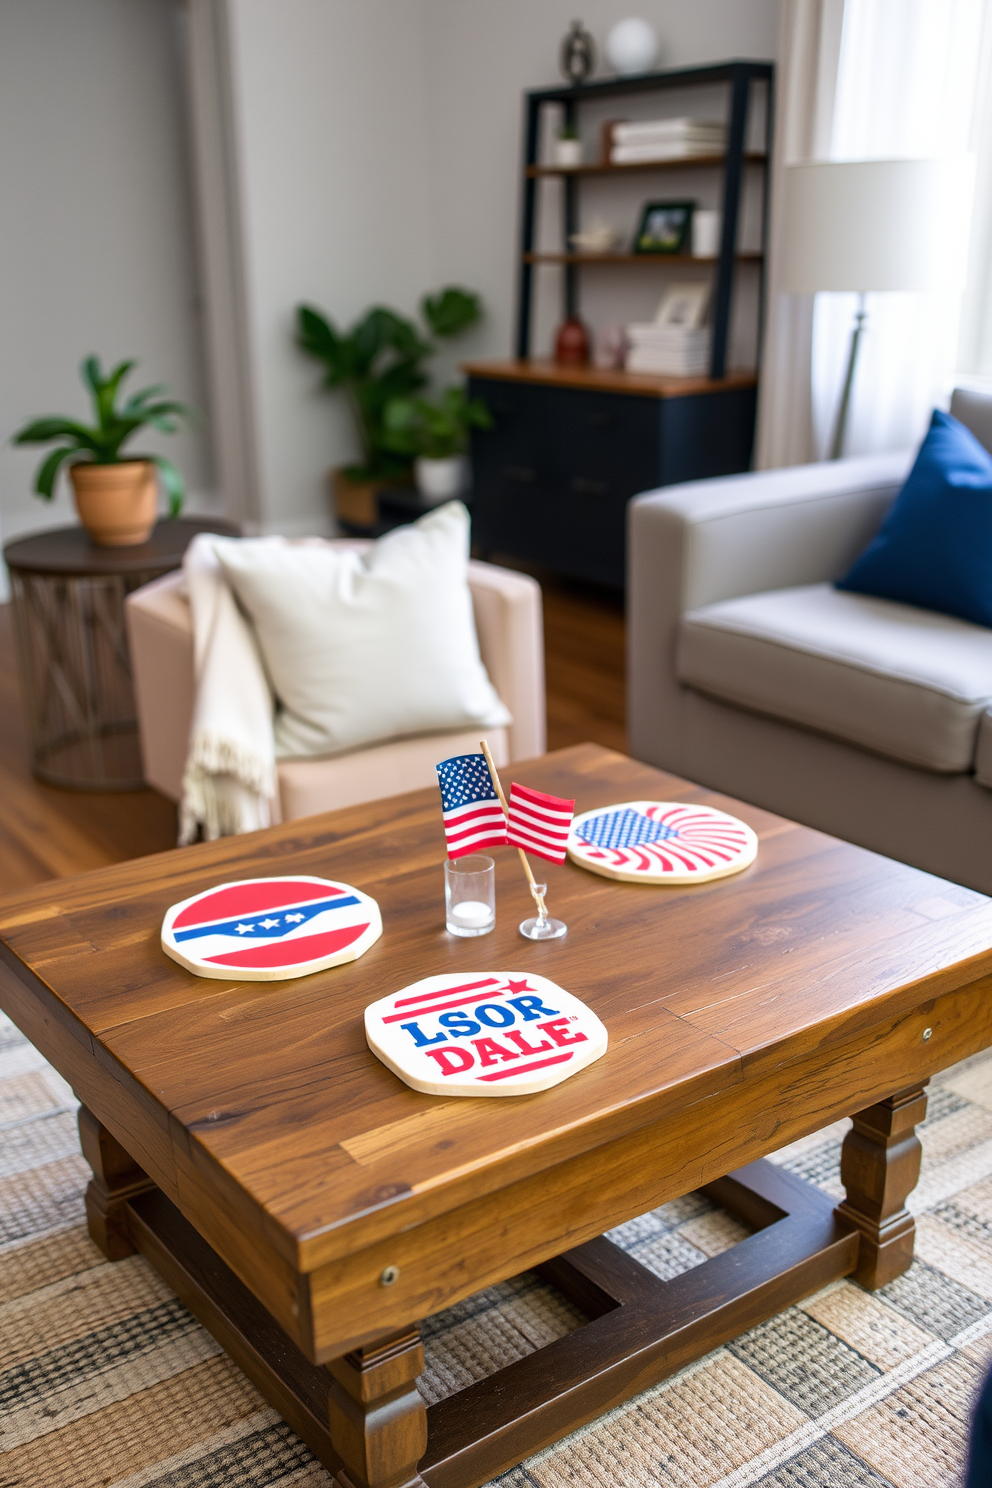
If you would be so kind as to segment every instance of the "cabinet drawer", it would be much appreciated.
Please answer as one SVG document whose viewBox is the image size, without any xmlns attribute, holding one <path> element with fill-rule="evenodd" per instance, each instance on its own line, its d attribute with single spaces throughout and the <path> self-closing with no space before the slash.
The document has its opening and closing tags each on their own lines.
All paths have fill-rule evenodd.
<svg viewBox="0 0 992 1488">
<path fill-rule="evenodd" d="M 630 497 L 661 483 L 661 413 L 658 399 L 589 390 L 472 378 L 471 395 L 483 397 L 495 420 L 492 430 L 473 433 L 473 536 L 482 552 L 503 553 L 538 563 L 570 576 L 615 586 L 624 584 L 626 507 Z"/>
<path fill-rule="evenodd" d="M 481 478 L 476 474 L 473 486 L 473 541 L 483 554 L 505 554 L 558 569 L 560 544 L 560 512 L 554 491 L 546 480 L 524 483 L 494 476 Z"/>
<path fill-rule="evenodd" d="M 550 390 L 494 380 L 489 381 L 472 378 L 469 385 L 469 395 L 484 400 L 493 420 L 492 430 L 474 431 L 472 443 L 473 466 L 482 461 L 488 472 L 521 484 L 533 483 L 549 464 L 550 452 L 546 398 Z"/>
<path fill-rule="evenodd" d="M 629 497 L 657 483 L 660 472 L 660 400 L 627 395 L 574 392 L 562 399 L 554 409 L 554 463 L 569 489 L 580 495 Z"/>
</svg>

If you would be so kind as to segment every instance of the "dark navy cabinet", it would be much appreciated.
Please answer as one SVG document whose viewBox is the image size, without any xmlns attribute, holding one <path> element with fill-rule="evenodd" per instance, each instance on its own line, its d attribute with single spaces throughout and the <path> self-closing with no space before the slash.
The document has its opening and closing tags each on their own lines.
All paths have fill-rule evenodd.
<svg viewBox="0 0 992 1488">
<path fill-rule="evenodd" d="M 469 367 L 470 396 L 484 399 L 495 421 L 492 430 L 472 433 L 473 541 L 484 554 L 503 554 L 540 564 L 568 576 L 620 587 L 625 581 L 626 503 L 635 495 L 665 484 L 748 469 L 754 428 L 756 388 L 753 381 L 672 396 L 641 391 L 620 391 L 569 383 L 557 384 L 546 375 L 535 381 L 522 375 L 499 377 L 487 366 Z M 624 374 L 613 374 L 608 380 L 620 384 Z"/>
</svg>

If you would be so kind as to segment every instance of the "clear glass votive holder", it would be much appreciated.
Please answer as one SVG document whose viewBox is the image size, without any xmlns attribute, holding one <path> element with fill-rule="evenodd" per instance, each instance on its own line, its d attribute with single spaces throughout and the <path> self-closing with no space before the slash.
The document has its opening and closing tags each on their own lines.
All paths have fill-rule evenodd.
<svg viewBox="0 0 992 1488">
<path fill-rule="evenodd" d="M 494 863 L 490 857 L 480 854 L 471 854 L 444 863 L 446 926 L 449 933 L 461 937 L 475 937 L 490 933 L 495 927 L 495 886 Z"/>
</svg>

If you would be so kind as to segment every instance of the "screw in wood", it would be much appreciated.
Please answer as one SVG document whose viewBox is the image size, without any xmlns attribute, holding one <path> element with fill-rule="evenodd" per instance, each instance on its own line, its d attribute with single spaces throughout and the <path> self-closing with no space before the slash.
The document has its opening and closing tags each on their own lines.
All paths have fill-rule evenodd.
<svg viewBox="0 0 992 1488">
<path fill-rule="evenodd" d="M 922 1038 L 924 1042 L 929 1041 L 932 1036 L 933 1029 L 928 1027 L 923 1031 Z"/>
<path fill-rule="evenodd" d="M 395 1283 L 399 1276 L 399 1268 L 393 1265 L 389 1265 L 383 1269 L 379 1279 L 382 1286 L 389 1286 Z"/>
</svg>

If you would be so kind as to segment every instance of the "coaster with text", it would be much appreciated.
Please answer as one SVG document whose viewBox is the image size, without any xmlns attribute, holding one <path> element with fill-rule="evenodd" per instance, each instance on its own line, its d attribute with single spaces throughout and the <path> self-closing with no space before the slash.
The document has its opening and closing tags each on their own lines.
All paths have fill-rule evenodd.
<svg viewBox="0 0 992 1488">
<path fill-rule="evenodd" d="M 603 876 L 629 882 L 660 884 L 700 883 L 737 873 L 751 864 L 757 855 L 758 839 L 753 830 L 739 819 L 709 806 L 686 803 L 635 801 L 598 808 L 576 816 L 569 834 L 567 855 L 580 866 Z"/>
<path fill-rule="evenodd" d="M 382 924 L 377 901 L 349 884 L 305 875 L 252 879 L 219 885 L 172 906 L 163 919 L 161 945 L 167 954 L 197 976 L 228 980 L 261 981 L 292 979 L 357 959 L 382 935 Z"/>
<path fill-rule="evenodd" d="M 370 1005 L 365 1012 L 366 1037 L 371 1051 L 406 1084 L 429 1095 L 510 1096 L 545 1090 L 579 1072 L 607 1051 L 608 1031 L 590 1008 L 547 978 L 516 972 L 480 972 L 428 977 Z"/>
</svg>

